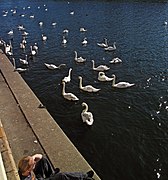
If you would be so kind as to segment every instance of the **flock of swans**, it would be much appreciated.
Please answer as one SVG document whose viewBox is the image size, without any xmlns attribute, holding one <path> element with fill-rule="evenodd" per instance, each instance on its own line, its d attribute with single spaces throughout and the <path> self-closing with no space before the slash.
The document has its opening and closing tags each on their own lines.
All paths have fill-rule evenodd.
<svg viewBox="0 0 168 180">
<path fill-rule="evenodd" d="M 13 56 L 13 49 L 11 41 L 10 41 L 8 45 L 6 42 L 1 39 L 0 44 L 3 44 L 6 55 L 12 56 L 13 63 L 14 67 L 14 70 L 20 72 L 24 72 L 28 69 L 26 68 L 29 64 L 29 59 L 34 57 L 38 55 L 38 52 L 39 48 L 36 42 L 34 45 L 30 45 L 30 54 L 28 55 L 26 54 L 24 59 L 19 58 L 19 60 L 20 64 L 25 66 L 24 68 L 20 67 L 16 67 L 16 61 L 14 57 Z M 134 83 L 125 82 L 121 82 L 115 83 L 116 81 L 116 77 L 114 74 L 110 77 L 108 77 L 104 72 L 110 70 L 110 67 L 106 65 L 101 65 L 95 66 L 95 62 L 94 60 L 90 60 L 92 63 L 92 70 L 98 72 L 98 77 L 97 79 L 102 82 L 107 82 L 111 81 L 112 83 L 112 87 L 117 88 L 126 88 L 131 87 L 135 85 Z M 76 95 L 70 92 L 66 92 L 66 83 L 70 83 L 72 74 L 72 66 L 69 70 L 68 75 L 63 78 L 62 81 L 62 96 L 66 99 L 70 101 L 78 101 L 79 99 Z M 88 106 L 84 101 L 81 105 L 85 108 L 84 109 L 81 114 L 82 120 L 88 125 L 92 125 L 94 121 L 93 116 L 91 112 L 88 112 Z M 95 93 L 101 91 L 101 89 L 89 84 L 84 86 L 83 84 L 83 80 L 82 76 L 78 76 L 79 82 L 79 89 L 86 92 L 91 93 Z M 20 48 L 24 50 L 27 48 L 27 41 L 26 41 L 28 33 L 25 28 L 24 25 L 18 25 L 17 29 L 22 32 L 22 40 L 20 43 Z M 114 51 L 117 49 L 115 41 L 112 46 L 108 45 L 108 41 L 105 37 L 104 42 L 98 43 L 97 44 L 98 47 L 104 48 L 104 51 Z M 50 63 L 45 62 L 44 65 L 47 69 L 51 70 L 60 69 L 67 66 L 63 62 L 62 64 L 56 65 L 52 63 L 48 64 Z M 78 55 L 77 51 L 74 51 L 74 60 L 77 64 L 80 63 L 84 63 L 88 60 Z M 62 44 L 67 44 L 67 41 L 66 36 L 69 32 L 69 30 L 64 28 L 63 33 L 62 40 Z M 111 64 L 121 63 L 122 61 L 120 58 L 116 57 L 109 61 L 110 65 Z M 47 35 L 41 34 L 41 40 L 43 41 L 47 41 L 48 39 Z M 87 37 L 85 37 L 81 43 L 84 46 L 86 46 L 88 42 Z M 79 29 L 80 32 L 85 33 L 87 32 L 87 28 L 81 27 Z M 13 29 L 11 29 L 7 34 L 10 36 L 14 36 L 15 35 Z M 6 16 L 8 15 L 8 11 L 4 11 L 2 16 Z M 42 27 L 44 23 L 40 21 L 38 26 Z M 51 22 L 52 26 L 56 26 L 57 22 Z M 33 19 L 36 17 L 32 14 L 29 18 Z M 12 14 L 16 14 L 17 11 L 13 9 Z M 21 14 L 20 17 L 25 17 L 25 14 Z M 69 14 L 74 15 L 74 11 L 73 11 Z M 45 12 L 49 9 L 45 8 Z M 27 8 L 22 8 L 25 10 Z M 30 5 L 29 8 L 27 7 L 29 9 L 30 9 Z M 46 7 L 46 5 L 43 6 Z M 40 7 L 37 8 L 40 9 Z"/>
</svg>

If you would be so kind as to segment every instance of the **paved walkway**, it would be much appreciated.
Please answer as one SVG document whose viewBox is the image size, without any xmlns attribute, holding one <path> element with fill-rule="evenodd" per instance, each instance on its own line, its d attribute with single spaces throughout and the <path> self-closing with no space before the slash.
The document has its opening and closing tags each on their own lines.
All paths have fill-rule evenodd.
<svg viewBox="0 0 168 180">
<path fill-rule="evenodd" d="M 54 167 L 59 167 L 62 172 L 65 171 L 73 172 L 74 171 L 81 171 L 86 172 L 91 169 L 93 170 L 71 142 L 53 119 L 45 108 L 38 108 L 39 104 L 41 103 L 21 77 L 19 73 L 15 72 L 12 65 L 7 57 L 0 50 L 0 120 L 2 123 L 2 132 L 5 132 L 6 137 L 0 138 L 1 142 L 2 142 L 0 148 L 1 152 L 6 152 L 2 156 L 7 174 L 9 180 L 13 180 L 18 179 L 17 173 L 16 166 L 18 162 L 22 156 L 29 155 L 37 153 L 41 153 L 46 156 L 50 160 Z M 95 172 L 94 180 L 98 180 L 100 179 Z M 2 148 L 7 144 L 8 148 L 7 151 Z M 7 168 L 11 165 L 11 168 Z M 8 157 L 10 157 L 8 162 Z"/>
</svg>

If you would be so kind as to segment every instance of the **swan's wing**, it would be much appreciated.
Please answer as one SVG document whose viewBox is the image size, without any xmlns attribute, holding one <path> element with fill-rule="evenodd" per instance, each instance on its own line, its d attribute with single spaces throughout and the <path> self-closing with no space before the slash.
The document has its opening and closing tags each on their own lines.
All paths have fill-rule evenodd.
<svg viewBox="0 0 168 180">
<path fill-rule="evenodd" d="M 63 95 L 66 99 L 74 101 L 76 101 L 80 99 L 72 93 L 67 93 Z"/>
</svg>

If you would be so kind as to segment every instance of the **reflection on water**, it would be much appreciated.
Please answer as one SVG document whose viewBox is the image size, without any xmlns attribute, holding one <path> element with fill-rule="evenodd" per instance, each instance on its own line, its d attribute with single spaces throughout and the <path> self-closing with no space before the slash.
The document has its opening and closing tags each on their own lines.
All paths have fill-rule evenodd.
<svg viewBox="0 0 168 180">
<path fill-rule="evenodd" d="M 22 76 L 46 107 L 53 117 L 87 160 L 100 176 L 103 180 L 120 179 L 134 179 L 145 180 L 161 178 L 166 179 L 168 175 L 167 171 L 168 165 L 167 160 L 168 136 L 167 128 L 168 94 L 167 77 L 168 69 L 167 28 L 164 24 L 168 16 L 168 7 L 167 3 L 140 3 L 129 2 L 125 3 L 109 1 L 51 1 L 36 1 L 32 2 L 28 1 L 2 1 L 0 8 L 1 15 L 0 22 L 1 29 L 0 35 L 8 44 L 10 39 L 12 40 L 13 52 L 17 67 L 26 67 L 19 63 L 19 58 L 25 58 L 25 55 L 30 55 L 30 47 L 37 43 L 39 49 L 37 54 L 33 59 L 29 59 L 29 63 L 28 70 Z M 111 68 L 105 73 L 110 78 L 114 73 L 116 76 L 116 83 L 123 81 L 135 83 L 135 86 L 125 89 L 112 88 L 112 82 L 102 82 L 98 81 L 98 72 L 93 70 L 91 60 L 95 60 L 96 67 L 99 65 L 106 65 Z M 79 98 L 79 102 L 70 102 L 64 99 L 62 95 L 62 87 L 61 80 L 68 75 L 69 68 L 72 68 L 71 82 L 66 84 L 66 92 L 72 92 Z M 94 116 L 94 123 L 91 128 L 82 123 L 81 115 L 82 109 L 82 102 L 86 102 Z M 102 90 L 95 93 L 90 93 L 84 92 L 79 89 L 79 81 L 78 76 L 83 76 L 83 86 L 91 85 Z M 18 30 L 18 25 L 23 25 L 29 34 L 26 38 L 27 43 L 25 50 L 20 49 L 20 44 L 23 32 Z M 106 37 L 110 46 L 116 41 L 116 50 L 109 52 L 98 46 L 97 43 L 103 42 Z M 44 63 L 51 63 L 57 65 L 63 63 L 67 65 L 59 69 L 51 70 L 47 69 Z M 75 51 L 77 51 L 79 56 L 86 58 L 86 62 L 82 63 L 75 63 Z M 109 61 L 116 57 L 122 58 L 122 63 L 118 64 L 110 64 Z M 88 43 L 83 47 L 82 42 L 86 36 Z M 47 40 L 42 42 L 42 34 L 47 35 Z M 14 32 L 13 36 L 7 34 L 12 28 Z M 62 44 L 63 36 L 67 41 L 66 45 Z M 80 28 L 85 28 L 87 32 L 80 32 Z M 39 22 L 43 22 L 43 25 L 39 26 Z M 52 25 L 55 21 L 57 25 Z"/>
</svg>

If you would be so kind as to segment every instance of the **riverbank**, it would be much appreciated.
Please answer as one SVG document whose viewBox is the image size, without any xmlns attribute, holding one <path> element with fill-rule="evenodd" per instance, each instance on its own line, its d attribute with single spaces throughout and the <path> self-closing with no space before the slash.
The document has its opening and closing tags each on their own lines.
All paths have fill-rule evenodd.
<svg viewBox="0 0 168 180">
<path fill-rule="evenodd" d="M 87 162 L 67 137 L 48 112 L 45 108 L 38 108 L 41 103 L 39 99 L 35 95 L 22 78 L 18 72 L 15 72 L 13 66 L 9 60 L 4 53 L 0 50 L 0 68 L 1 72 L 0 77 L 0 100 L 1 120 L 11 149 L 12 155 L 16 165 L 22 156 L 28 155 L 36 153 L 41 153 L 47 156 L 49 160 L 50 160 L 54 167 L 59 167 L 63 171 L 83 171 L 85 172 L 92 169 Z M 94 179 L 100 179 L 95 173 Z"/>
</svg>

